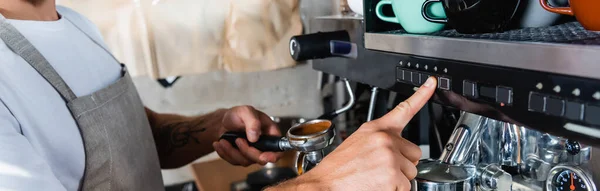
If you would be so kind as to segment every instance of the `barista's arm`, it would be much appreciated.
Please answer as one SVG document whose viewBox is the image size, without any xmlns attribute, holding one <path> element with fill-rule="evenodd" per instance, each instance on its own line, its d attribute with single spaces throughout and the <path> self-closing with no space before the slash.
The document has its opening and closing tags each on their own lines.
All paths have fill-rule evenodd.
<svg viewBox="0 0 600 191">
<path fill-rule="evenodd" d="M 216 150 L 218 151 L 222 158 L 233 164 L 246 166 L 255 163 L 275 162 L 281 155 L 269 152 L 262 153 L 252 147 L 248 147 L 246 142 L 237 145 L 241 150 L 234 149 L 230 144 L 225 141 L 217 143 L 220 136 L 226 131 L 243 131 L 247 132 L 247 136 L 250 141 L 256 141 L 261 133 L 272 135 L 280 135 L 278 128 L 270 118 L 263 113 L 249 106 L 240 106 L 229 109 L 220 109 L 204 115 L 192 117 L 170 114 L 163 114 L 157 113 L 147 108 L 146 111 L 152 130 L 162 168 L 175 168 L 180 167 Z"/>
<path fill-rule="evenodd" d="M 416 165 L 421 157 L 421 151 L 419 147 L 400 136 L 405 126 L 429 99 L 437 88 L 435 78 L 430 77 L 427 81 L 415 94 L 384 116 L 378 119 L 365 123 L 332 152 L 323 159 L 318 165 L 308 172 L 292 180 L 267 189 L 267 191 L 286 190 L 410 190 L 410 181 L 416 177 L 417 173 Z"/>
<path fill-rule="evenodd" d="M 216 141 L 223 131 L 222 124 L 223 117 L 227 110 L 221 109 L 205 115 L 194 117 L 188 117 L 180 115 L 168 114 L 160 114 L 146 108 L 146 112 L 151 126 L 159 157 L 162 168 L 176 168 L 187 164 L 202 156 L 214 151 L 212 146 L 212 142 Z"/>
<path fill-rule="evenodd" d="M 298 177 L 294 179 L 288 180 L 277 185 L 272 187 L 266 188 L 265 191 L 303 191 L 308 190 L 312 191 L 327 190 L 331 190 L 330 188 L 320 181 L 316 179 L 313 178 L 316 178 L 310 175 L 306 174 L 304 175 L 298 176 Z"/>
</svg>

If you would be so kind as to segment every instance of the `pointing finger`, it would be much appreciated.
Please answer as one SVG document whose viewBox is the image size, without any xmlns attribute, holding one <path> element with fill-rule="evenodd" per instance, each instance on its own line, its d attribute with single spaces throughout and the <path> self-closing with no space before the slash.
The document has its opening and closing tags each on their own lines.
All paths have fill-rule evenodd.
<svg viewBox="0 0 600 191">
<path fill-rule="evenodd" d="M 429 77 L 425 83 L 409 98 L 403 102 L 399 104 L 391 111 L 382 117 L 376 120 L 378 125 L 378 127 L 391 128 L 398 131 L 402 131 L 406 125 L 413 117 L 425 104 L 430 99 L 434 92 L 437 86 L 437 83 L 435 77 Z"/>
</svg>

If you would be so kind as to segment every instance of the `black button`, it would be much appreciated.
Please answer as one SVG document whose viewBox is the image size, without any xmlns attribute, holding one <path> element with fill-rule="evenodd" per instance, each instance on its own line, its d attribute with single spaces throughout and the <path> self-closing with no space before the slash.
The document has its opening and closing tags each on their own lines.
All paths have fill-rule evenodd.
<svg viewBox="0 0 600 191">
<path fill-rule="evenodd" d="M 404 82 L 408 82 L 409 84 L 411 79 L 410 78 L 411 74 L 412 75 L 410 71 L 402 70 L 402 81 Z"/>
<path fill-rule="evenodd" d="M 585 121 L 591 124 L 596 125 L 600 125 L 600 106 L 591 105 L 587 105 L 586 107 L 585 114 Z"/>
<path fill-rule="evenodd" d="M 564 111 L 564 107 L 565 103 L 564 100 L 557 99 L 555 98 L 547 97 L 546 100 L 546 110 L 545 108 L 546 113 L 551 115 L 558 116 L 563 116 Z"/>
<path fill-rule="evenodd" d="M 572 155 L 576 155 L 580 152 L 581 148 L 580 144 L 576 141 L 570 140 L 570 139 L 566 141 L 565 148 L 568 153 Z"/>
<path fill-rule="evenodd" d="M 450 83 L 450 79 L 443 77 L 439 77 L 438 80 L 438 88 L 445 90 L 450 90 L 451 86 Z"/>
<path fill-rule="evenodd" d="M 463 95 L 469 97 L 477 98 L 478 96 L 476 84 L 475 82 L 465 81 L 467 80 L 463 81 Z"/>
<path fill-rule="evenodd" d="M 539 94 L 531 92 L 530 94 L 529 101 L 529 107 L 528 107 L 530 111 L 543 112 L 545 111 L 545 97 Z"/>
<path fill-rule="evenodd" d="M 396 79 L 397 81 L 401 81 L 403 80 L 404 70 L 399 67 L 397 67 L 396 74 Z"/>
<path fill-rule="evenodd" d="M 484 85 L 480 86 L 480 92 L 479 90 L 480 96 L 494 100 L 496 99 L 496 87 L 482 86 Z"/>
<path fill-rule="evenodd" d="M 408 82 L 406 83 L 411 83 L 411 82 L 412 78 L 411 80 L 412 72 L 410 71 L 404 70 L 403 81 Z"/>
<path fill-rule="evenodd" d="M 412 75 L 412 83 L 415 85 L 419 85 L 421 84 L 420 79 L 420 73 L 416 72 L 413 72 Z"/>
<path fill-rule="evenodd" d="M 575 102 L 569 101 L 567 101 L 566 104 L 565 113 L 565 117 L 572 120 L 582 120 L 583 116 L 582 115 L 584 107 L 583 104 Z"/>
<path fill-rule="evenodd" d="M 430 75 L 422 73 L 420 76 L 421 80 L 420 78 L 420 85 L 424 84 L 427 80 Z"/>
<path fill-rule="evenodd" d="M 496 89 L 496 102 L 499 103 L 503 103 L 507 105 L 512 105 L 512 88 L 499 86 Z"/>
</svg>

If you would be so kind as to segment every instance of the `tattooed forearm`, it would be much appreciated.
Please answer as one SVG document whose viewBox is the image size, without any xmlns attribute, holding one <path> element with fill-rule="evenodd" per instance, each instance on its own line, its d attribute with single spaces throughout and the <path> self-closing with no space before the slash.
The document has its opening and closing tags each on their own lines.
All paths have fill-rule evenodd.
<svg viewBox="0 0 600 191">
<path fill-rule="evenodd" d="M 191 140 L 193 140 L 196 144 L 200 144 L 199 138 L 194 135 L 194 134 L 204 132 L 207 128 L 203 128 L 199 130 L 193 130 L 192 131 L 190 127 L 183 126 L 174 128 L 174 130 L 171 135 L 171 139 L 170 144 L 173 146 L 170 148 L 175 148 L 184 146 L 185 145 Z"/>
<path fill-rule="evenodd" d="M 163 148 L 159 148 L 159 152 L 160 152 L 166 155 L 170 155 L 177 149 L 185 146 L 191 142 L 197 144 L 201 144 L 200 138 L 200 134 L 206 131 L 206 128 L 200 128 L 200 123 L 196 124 L 191 122 L 176 122 L 174 123 L 165 125 L 159 129 L 159 135 L 161 140 L 166 140 L 165 144 L 159 145 Z"/>
<path fill-rule="evenodd" d="M 222 131 L 222 117 L 226 110 L 219 110 L 206 115 L 194 117 L 187 117 L 179 115 L 165 114 L 159 114 L 147 109 L 147 113 L 152 130 L 161 164 L 162 168 L 175 168 L 186 164 L 200 157 L 213 151 L 212 142 L 216 141 Z"/>
</svg>

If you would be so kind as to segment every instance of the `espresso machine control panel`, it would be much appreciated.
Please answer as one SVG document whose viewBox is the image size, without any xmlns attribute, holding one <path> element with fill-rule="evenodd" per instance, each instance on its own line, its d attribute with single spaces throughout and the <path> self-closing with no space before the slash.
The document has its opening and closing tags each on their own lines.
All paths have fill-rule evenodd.
<svg viewBox="0 0 600 191">
<path fill-rule="evenodd" d="M 413 182 L 413 190 L 464 190 L 468 190 L 474 186 L 482 190 L 576 190 L 593 191 L 597 190 L 594 175 L 592 155 L 592 146 L 598 146 L 600 125 L 597 121 L 600 113 L 597 109 L 600 104 L 600 84 L 598 80 L 541 72 L 498 67 L 472 63 L 405 55 L 396 55 L 395 66 L 390 66 L 395 72 L 395 76 L 390 76 L 395 82 L 391 90 L 408 95 L 425 82 L 428 77 L 433 76 L 438 80 L 438 89 L 432 100 L 439 103 L 457 108 L 464 111 L 439 160 L 425 160 L 418 164 L 419 174 Z M 446 174 L 444 178 L 439 178 L 440 174 Z"/>
<path fill-rule="evenodd" d="M 395 63 L 395 76 L 388 76 L 396 81 L 395 87 L 409 86 L 418 87 L 430 76 L 435 76 L 438 80 L 438 95 L 436 100 L 459 108 L 464 111 L 483 114 L 493 118 L 537 129 L 546 132 L 576 139 L 591 144 L 600 144 L 600 84 L 598 80 L 540 72 L 497 67 L 471 63 L 411 56 L 399 56 Z"/>
</svg>

